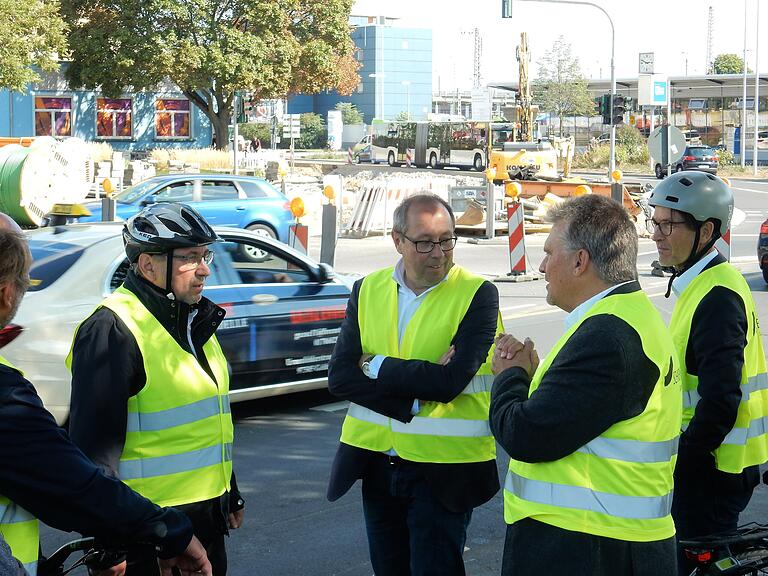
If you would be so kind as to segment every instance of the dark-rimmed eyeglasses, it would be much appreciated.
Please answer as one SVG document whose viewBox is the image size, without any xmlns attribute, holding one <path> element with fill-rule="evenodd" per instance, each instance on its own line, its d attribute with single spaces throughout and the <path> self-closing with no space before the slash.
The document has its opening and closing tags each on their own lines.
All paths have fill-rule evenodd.
<svg viewBox="0 0 768 576">
<path fill-rule="evenodd" d="M 403 234 L 401 235 L 412 243 L 413 243 L 417 252 L 424 254 L 431 253 L 435 246 L 439 246 L 443 252 L 449 252 L 453 250 L 457 241 L 457 237 L 455 236 L 439 241 L 421 240 L 415 241 Z"/>
<path fill-rule="evenodd" d="M 678 221 L 666 220 L 659 222 L 653 219 L 648 219 L 646 222 L 646 226 L 649 233 L 653 234 L 657 230 L 664 236 L 669 236 L 672 232 L 675 225 L 687 224 L 687 222 L 683 220 Z"/>
</svg>

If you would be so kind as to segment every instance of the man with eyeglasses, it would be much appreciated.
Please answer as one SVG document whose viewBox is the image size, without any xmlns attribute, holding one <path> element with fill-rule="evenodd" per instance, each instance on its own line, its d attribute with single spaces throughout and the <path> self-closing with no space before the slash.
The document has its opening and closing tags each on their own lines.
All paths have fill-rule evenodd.
<svg viewBox="0 0 768 576">
<path fill-rule="evenodd" d="M 455 217 L 449 205 L 437 195 L 421 194 L 406 199 L 395 209 L 392 238 L 400 259 L 396 265 L 373 273 L 355 283 L 347 308 L 346 316 L 329 365 L 329 387 L 332 394 L 350 401 L 329 483 L 328 499 L 335 502 L 362 478 L 363 505 L 372 567 L 377 576 L 461 575 L 465 573 L 462 555 L 473 508 L 489 500 L 499 489 L 494 440 L 488 423 L 491 377 L 490 361 L 495 335 L 502 331 L 496 286 L 453 263 Z"/>
<path fill-rule="evenodd" d="M 679 539 L 736 529 L 739 518 L 760 479 L 758 466 L 768 460 L 768 434 L 763 423 L 768 414 L 768 375 L 755 306 L 749 287 L 741 274 L 715 249 L 715 243 L 729 229 L 734 205 L 732 190 L 719 178 L 702 172 L 686 171 L 671 176 L 654 189 L 648 203 L 655 208 L 651 223 L 661 265 L 675 268 L 669 287 L 677 296 L 669 327 L 683 366 L 683 418 L 675 477 L 673 513 Z M 691 569 L 685 558 L 681 558 L 680 573 L 689 573 Z"/>
<path fill-rule="evenodd" d="M 77 329 L 67 362 L 72 371 L 70 436 L 97 465 L 160 506 L 174 506 L 187 514 L 210 559 L 214 576 L 226 574 L 227 562 L 224 535 L 241 525 L 245 503 L 238 492 L 232 468 L 233 425 L 229 408 L 229 367 L 214 333 L 226 312 L 202 295 L 214 253 L 208 248 L 220 239 L 207 222 L 193 209 L 180 203 L 156 203 L 144 209 L 124 223 L 123 238 L 130 267 L 124 284 L 105 299 Z M 156 562 L 129 562 L 127 575 L 156 574 Z"/>
</svg>

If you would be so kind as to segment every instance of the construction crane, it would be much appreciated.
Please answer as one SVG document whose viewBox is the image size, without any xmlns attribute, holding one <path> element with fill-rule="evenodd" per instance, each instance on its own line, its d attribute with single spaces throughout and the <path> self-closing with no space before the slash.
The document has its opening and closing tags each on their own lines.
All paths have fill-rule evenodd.
<svg viewBox="0 0 768 576">
<path fill-rule="evenodd" d="M 533 125 L 532 108 L 528 67 L 530 60 L 530 54 L 528 49 L 527 32 L 521 32 L 521 39 L 520 44 L 517 48 L 516 55 L 519 66 L 519 93 L 521 112 L 519 119 L 520 127 L 519 140 L 525 142 L 532 141 L 532 129 Z"/>
<path fill-rule="evenodd" d="M 706 67 L 705 65 L 706 74 L 712 74 L 714 71 L 714 65 L 712 56 L 714 24 L 713 7 L 710 5 L 708 13 L 707 41 L 706 58 Z"/>
</svg>

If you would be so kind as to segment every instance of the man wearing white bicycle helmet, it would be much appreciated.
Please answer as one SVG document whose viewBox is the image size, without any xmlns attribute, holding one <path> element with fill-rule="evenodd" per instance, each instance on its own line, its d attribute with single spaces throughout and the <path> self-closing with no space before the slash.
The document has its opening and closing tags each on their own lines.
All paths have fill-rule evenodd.
<svg viewBox="0 0 768 576">
<path fill-rule="evenodd" d="M 762 423 L 768 412 L 768 378 L 758 319 L 750 289 L 740 272 L 717 251 L 715 244 L 729 229 L 734 206 L 732 190 L 719 178 L 703 172 L 685 171 L 670 176 L 653 190 L 649 203 L 655 210 L 651 223 L 661 265 L 675 267 L 669 286 L 678 297 L 670 322 L 670 329 L 683 366 L 683 420 L 675 478 L 673 513 L 679 539 L 736 529 L 739 515 L 747 505 L 759 480 L 758 466 L 768 460 L 768 433 Z"/>
<path fill-rule="evenodd" d="M 241 524 L 244 504 L 238 492 L 232 470 L 233 426 L 229 406 L 229 367 L 214 333 L 224 318 L 224 310 L 201 295 L 214 256 L 209 247 L 220 239 L 207 222 L 192 208 L 180 203 L 156 203 L 127 220 L 122 234 L 130 267 L 124 284 L 106 298 L 78 328 L 68 360 L 73 372 L 70 435 L 86 454 L 105 470 L 159 505 L 180 508 L 191 520 L 196 534 L 207 550 L 215 575 L 225 575 L 227 564 L 224 535 Z M 132 573 L 130 565 L 128 574 L 152 573 L 144 566 Z"/>
</svg>

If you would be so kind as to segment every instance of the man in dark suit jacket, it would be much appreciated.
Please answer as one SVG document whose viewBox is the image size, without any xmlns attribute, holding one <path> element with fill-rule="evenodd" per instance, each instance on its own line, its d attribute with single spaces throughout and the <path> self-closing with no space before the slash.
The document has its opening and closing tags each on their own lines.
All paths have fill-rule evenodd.
<svg viewBox="0 0 768 576">
<path fill-rule="evenodd" d="M 462 555 L 472 509 L 490 499 L 499 489 L 494 442 L 487 419 L 492 379 L 489 360 L 495 334 L 501 330 L 496 286 L 452 264 L 455 219 L 449 205 L 437 196 L 423 194 L 406 199 L 395 211 L 392 238 L 402 258 L 395 267 L 375 272 L 355 284 L 347 309 L 346 317 L 329 365 L 329 388 L 333 394 L 351 401 L 332 471 L 327 497 L 333 502 L 344 494 L 360 478 L 372 566 L 377 575 L 465 574 Z"/>
</svg>

